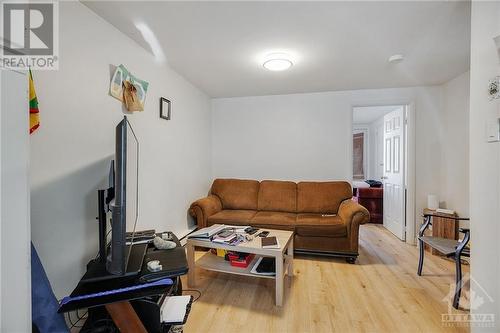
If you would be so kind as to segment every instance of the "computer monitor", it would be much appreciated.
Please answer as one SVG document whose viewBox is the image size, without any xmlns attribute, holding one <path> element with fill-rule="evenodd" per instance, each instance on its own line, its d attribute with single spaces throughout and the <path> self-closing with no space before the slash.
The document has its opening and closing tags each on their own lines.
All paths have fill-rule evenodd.
<svg viewBox="0 0 500 333">
<path fill-rule="evenodd" d="M 134 244 L 135 231 L 138 218 L 138 198 L 139 142 L 128 119 L 125 115 L 122 121 L 116 126 L 115 159 L 111 161 L 109 176 L 109 188 L 98 190 L 99 251 L 98 256 L 87 264 L 87 271 L 81 281 L 86 282 L 98 281 L 136 275 L 141 271 L 148 244 L 138 242 Z M 111 212 L 110 226 L 111 230 L 107 232 L 109 212 Z"/>
<path fill-rule="evenodd" d="M 139 267 L 130 267 L 131 261 L 137 254 L 133 254 L 133 246 L 127 246 L 127 240 L 126 233 L 132 233 L 132 241 L 138 217 L 138 179 L 139 157 L 139 143 L 132 127 L 126 116 L 123 119 L 116 127 L 116 141 L 115 148 L 114 175 L 110 175 L 110 180 L 115 184 L 110 184 L 110 188 L 113 188 L 114 198 L 109 204 L 112 216 L 111 221 L 111 238 L 109 242 L 109 248 L 106 261 L 106 270 L 110 273 L 116 275 L 136 274 L 142 264 L 142 257 Z M 133 266 L 138 266 L 136 262 Z"/>
</svg>

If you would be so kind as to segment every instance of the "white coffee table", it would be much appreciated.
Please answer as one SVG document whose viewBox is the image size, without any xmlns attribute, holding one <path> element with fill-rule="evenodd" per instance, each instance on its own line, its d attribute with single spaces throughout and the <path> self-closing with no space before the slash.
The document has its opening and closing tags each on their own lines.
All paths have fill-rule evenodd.
<svg viewBox="0 0 500 333">
<path fill-rule="evenodd" d="M 259 229 L 252 241 L 242 243 L 236 246 L 210 242 L 206 240 L 192 239 L 188 239 L 186 244 L 189 269 L 188 274 L 188 285 L 192 288 L 195 284 L 195 268 L 198 267 L 208 270 L 226 273 L 262 278 L 275 279 L 276 290 L 275 291 L 275 301 L 277 306 L 282 306 L 283 302 L 284 279 L 285 275 L 293 276 L 293 231 L 266 229 Z M 195 246 L 241 252 L 255 254 L 254 258 L 247 268 L 243 268 L 231 266 L 229 262 L 220 257 L 208 252 L 195 261 Z M 261 257 L 274 257 L 276 264 L 276 276 L 268 276 L 251 273 L 251 270 L 255 263 Z M 273 236 L 277 237 L 280 245 L 280 249 L 266 249 L 261 247 L 260 237 L 255 236 L 262 231 L 269 231 L 268 237 Z"/>
</svg>

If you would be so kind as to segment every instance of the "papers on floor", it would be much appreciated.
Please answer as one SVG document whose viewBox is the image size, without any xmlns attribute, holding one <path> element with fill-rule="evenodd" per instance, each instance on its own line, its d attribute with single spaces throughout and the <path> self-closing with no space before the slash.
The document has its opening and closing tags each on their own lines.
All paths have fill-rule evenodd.
<svg viewBox="0 0 500 333">
<path fill-rule="evenodd" d="M 162 305 L 160 310 L 161 322 L 163 323 L 180 324 L 184 323 L 188 313 L 189 313 L 192 301 L 192 296 L 187 295 L 185 296 L 170 296 L 165 299 Z"/>
</svg>

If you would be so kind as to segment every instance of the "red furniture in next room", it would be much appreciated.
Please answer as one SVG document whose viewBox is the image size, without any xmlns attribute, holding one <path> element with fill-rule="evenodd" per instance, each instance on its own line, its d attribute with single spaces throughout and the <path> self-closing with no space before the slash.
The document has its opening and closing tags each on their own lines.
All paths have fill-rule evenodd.
<svg viewBox="0 0 500 333">
<path fill-rule="evenodd" d="M 357 202 L 368 210 L 370 214 L 370 219 L 369 223 L 383 223 L 383 187 L 377 188 L 371 187 L 369 188 L 357 188 L 356 197 Z"/>
</svg>

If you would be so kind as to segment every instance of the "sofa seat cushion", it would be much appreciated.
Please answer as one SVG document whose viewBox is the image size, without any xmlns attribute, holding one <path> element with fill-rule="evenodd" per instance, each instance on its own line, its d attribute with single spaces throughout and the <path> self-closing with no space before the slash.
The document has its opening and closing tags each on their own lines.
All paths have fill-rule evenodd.
<svg viewBox="0 0 500 333">
<path fill-rule="evenodd" d="M 294 230 L 296 219 L 297 214 L 292 213 L 278 212 L 260 211 L 255 214 L 251 221 L 251 224 L 256 226 L 263 227 L 273 228 L 274 225 L 277 229 L 281 229 Z"/>
<path fill-rule="evenodd" d="M 324 216 L 321 214 L 297 214 L 296 227 L 295 229 L 297 234 L 302 236 L 317 237 L 347 237 L 347 227 L 341 218 L 337 215 L 333 216 Z"/>
<path fill-rule="evenodd" d="M 255 215 L 258 212 L 251 210 L 223 210 L 209 217 L 208 220 L 209 225 L 218 224 L 227 224 L 244 225 L 248 225 L 250 221 Z"/>
</svg>

